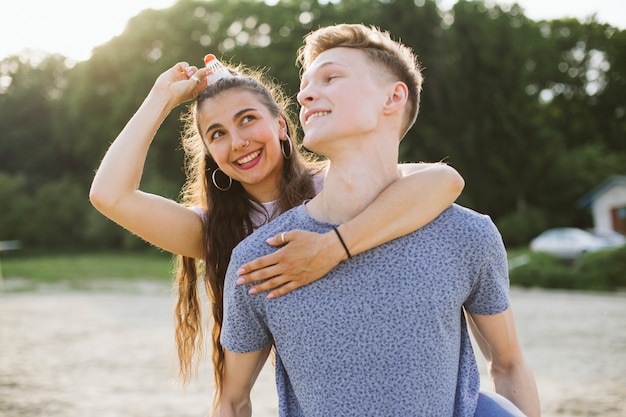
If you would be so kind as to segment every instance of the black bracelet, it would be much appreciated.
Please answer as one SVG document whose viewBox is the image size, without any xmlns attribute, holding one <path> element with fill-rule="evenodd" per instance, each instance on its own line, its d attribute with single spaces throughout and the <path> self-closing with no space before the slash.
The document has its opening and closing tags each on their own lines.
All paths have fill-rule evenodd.
<svg viewBox="0 0 626 417">
<path fill-rule="evenodd" d="M 333 227 L 333 229 L 335 232 L 338 238 L 345 250 L 349 260 L 350 259 L 352 258 L 347 246 L 344 241 L 337 228 L 338 227 Z"/>
</svg>

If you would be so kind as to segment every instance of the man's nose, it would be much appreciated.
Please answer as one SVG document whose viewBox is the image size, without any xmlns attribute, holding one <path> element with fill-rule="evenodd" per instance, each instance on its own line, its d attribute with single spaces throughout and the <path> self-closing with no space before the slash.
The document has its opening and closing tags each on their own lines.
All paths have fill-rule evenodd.
<svg viewBox="0 0 626 417">
<path fill-rule="evenodd" d="M 301 88 L 296 97 L 299 104 L 302 105 L 313 100 L 314 100 L 315 96 L 313 89 L 310 84 L 308 86 Z"/>
</svg>

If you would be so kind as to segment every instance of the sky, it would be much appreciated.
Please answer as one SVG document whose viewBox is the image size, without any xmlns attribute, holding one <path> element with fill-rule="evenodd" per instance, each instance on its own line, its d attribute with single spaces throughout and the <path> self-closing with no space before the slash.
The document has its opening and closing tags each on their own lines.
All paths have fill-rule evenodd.
<svg viewBox="0 0 626 417">
<path fill-rule="evenodd" d="M 177 0 L 115 0 L 101 1 L 79 0 L 0 0 L 0 60 L 10 55 L 16 54 L 26 49 L 51 53 L 58 53 L 78 61 L 88 60 L 93 48 L 122 33 L 128 20 L 146 8 L 161 9 L 171 7 Z M 575 17 L 583 20 L 596 12 L 598 21 L 609 23 L 621 29 L 626 29 L 626 1 L 619 0 L 518 0 L 528 17 L 535 20 Z M 457 2 L 454 0 L 439 0 L 440 5 L 445 9 Z M 500 4 L 513 3 L 503 0 L 495 2 Z"/>
</svg>

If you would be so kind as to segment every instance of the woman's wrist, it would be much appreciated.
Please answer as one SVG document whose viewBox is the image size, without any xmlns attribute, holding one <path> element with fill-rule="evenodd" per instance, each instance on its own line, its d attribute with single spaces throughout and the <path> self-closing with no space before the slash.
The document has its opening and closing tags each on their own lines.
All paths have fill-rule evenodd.
<svg viewBox="0 0 626 417">
<path fill-rule="evenodd" d="M 347 245 L 338 229 L 339 226 L 335 227 L 333 227 L 333 231 L 335 234 L 345 252 L 347 259 L 351 259 L 353 257 L 352 256 Z"/>
<path fill-rule="evenodd" d="M 165 119 L 170 113 L 172 109 L 176 107 L 177 104 L 174 101 L 172 95 L 168 92 L 162 90 L 162 89 L 155 88 L 150 91 L 143 104 L 145 106 L 155 112 L 159 114 L 161 121 Z"/>
</svg>

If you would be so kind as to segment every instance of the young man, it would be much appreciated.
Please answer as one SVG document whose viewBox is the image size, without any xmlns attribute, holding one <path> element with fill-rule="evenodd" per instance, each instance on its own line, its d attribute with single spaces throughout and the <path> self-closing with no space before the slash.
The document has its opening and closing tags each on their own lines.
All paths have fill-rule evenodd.
<svg viewBox="0 0 626 417">
<path fill-rule="evenodd" d="M 221 339 L 226 350 L 223 389 L 216 404 L 215 416 L 243 416 L 251 413 L 248 393 L 273 343 L 275 347 L 280 416 L 466 416 L 487 415 L 496 407 L 498 415 L 522 415 L 508 402 L 479 393 L 479 376 L 469 337 L 466 315 L 488 360 L 495 389 L 531 417 L 541 414 L 534 378 L 523 357 L 517 337 L 509 300 L 505 249 L 497 229 L 489 218 L 454 204 L 430 224 L 417 231 L 352 258 L 351 254 L 323 279 L 274 301 L 260 295 L 249 295 L 246 286 L 237 286 L 237 267 L 272 250 L 264 240 L 285 230 L 298 229 L 323 232 L 354 217 L 400 175 L 397 170 L 398 144 L 417 117 L 422 78 L 415 56 L 407 47 L 392 40 L 388 34 L 362 25 L 340 25 L 320 29 L 308 35 L 299 57 L 304 68 L 298 100 L 301 105 L 300 119 L 305 133 L 304 145 L 331 160 L 323 189 L 313 200 L 288 212 L 251 235 L 234 250 L 225 283 L 224 318 Z"/>
</svg>

